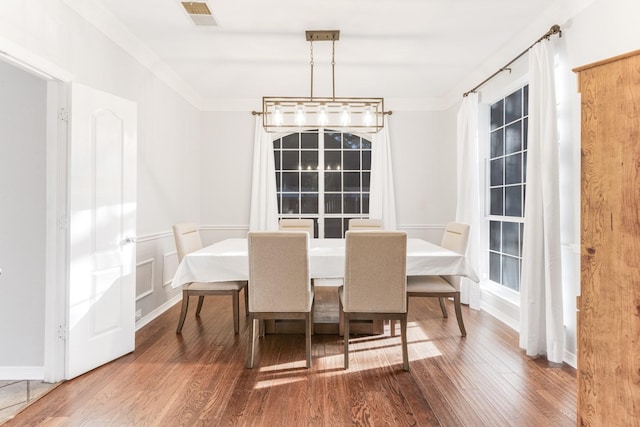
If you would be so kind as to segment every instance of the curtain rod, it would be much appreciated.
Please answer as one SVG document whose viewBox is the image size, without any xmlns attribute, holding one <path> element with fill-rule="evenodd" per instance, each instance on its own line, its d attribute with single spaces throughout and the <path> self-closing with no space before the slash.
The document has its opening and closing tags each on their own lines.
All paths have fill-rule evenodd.
<svg viewBox="0 0 640 427">
<path fill-rule="evenodd" d="M 470 90 L 464 93 L 462 97 L 466 97 L 471 93 L 477 92 L 475 91 L 497 75 L 504 71 L 512 71 L 508 67 L 524 55 L 534 46 L 538 43 L 546 39 L 548 40 L 553 35 L 558 33 L 560 38 L 562 36 L 562 32 L 559 25 L 555 24 L 546 33 L 537 40 L 530 46 L 509 62 L 505 65 L 499 69 L 493 74 L 487 78 Z"/>
</svg>

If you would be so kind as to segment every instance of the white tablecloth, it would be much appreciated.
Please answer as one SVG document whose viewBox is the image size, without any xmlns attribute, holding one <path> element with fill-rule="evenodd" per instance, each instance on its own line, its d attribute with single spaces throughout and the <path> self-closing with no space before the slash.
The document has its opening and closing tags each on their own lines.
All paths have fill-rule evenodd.
<svg viewBox="0 0 640 427">
<path fill-rule="evenodd" d="M 243 238 L 235 238 L 221 241 L 186 255 L 178 267 L 171 286 L 176 289 L 186 283 L 197 282 L 210 282 L 236 280 L 248 280 L 248 257 L 247 240 Z M 407 276 L 424 275 L 458 275 L 465 276 L 477 282 L 478 278 L 473 270 L 468 264 L 465 257 L 457 253 L 420 239 L 409 238 L 407 242 Z M 341 239 L 310 239 L 310 274 L 312 278 L 342 278 L 344 274 L 345 241 Z"/>
</svg>

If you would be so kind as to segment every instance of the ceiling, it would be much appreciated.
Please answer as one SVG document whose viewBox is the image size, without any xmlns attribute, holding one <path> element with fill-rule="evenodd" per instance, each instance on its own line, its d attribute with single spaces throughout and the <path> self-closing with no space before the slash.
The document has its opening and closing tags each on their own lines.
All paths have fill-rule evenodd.
<svg viewBox="0 0 640 427">
<path fill-rule="evenodd" d="M 335 45 L 335 72 L 336 96 L 374 97 L 437 100 L 461 96 L 461 82 L 473 86 L 496 69 L 483 71 L 487 60 L 506 46 L 557 0 L 231 0 L 207 0 L 218 27 L 199 27 L 194 24 L 177 0 L 95 0 L 107 9 L 139 40 L 203 100 L 228 99 L 252 99 L 259 108 L 261 96 L 306 96 L 310 94 L 310 46 L 305 37 L 305 30 L 340 30 L 340 39 Z M 331 96 L 331 42 L 314 42 L 314 96 Z M 538 28 L 536 38 L 549 28 Z M 501 66 L 512 57 L 504 57 Z"/>
</svg>

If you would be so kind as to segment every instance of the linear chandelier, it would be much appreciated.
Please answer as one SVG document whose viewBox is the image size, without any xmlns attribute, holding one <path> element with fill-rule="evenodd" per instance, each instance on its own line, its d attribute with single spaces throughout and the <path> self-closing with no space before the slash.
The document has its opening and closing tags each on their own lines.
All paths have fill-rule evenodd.
<svg viewBox="0 0 640 427">
<path fill-rule="evenodd" d="M 263 126 L 267 132 L 284 132 L 293 130 L 325 128 L 336 129 L 349 129 L 357 132 L 370 133 L 376 133 L 384 127 L 384 115 L 392 112 L 384 112 L 384 98 L 340 97 L 335 97 L 335 43 L 339 38 L 339 30 L 321 30 L 319 31 L 306 31 L 306 40 L 310 42 L 311 91 L 309 97 L 263 97 L 263 103 L 262 112 L 252 111 L 253 115 L 262 115 Z M 314 70 L 313 41 L 332 41 L 332 86 L 333 92 L 331 97 L 315 97 L 313 91 L 313 74 Z"/>
</svg>

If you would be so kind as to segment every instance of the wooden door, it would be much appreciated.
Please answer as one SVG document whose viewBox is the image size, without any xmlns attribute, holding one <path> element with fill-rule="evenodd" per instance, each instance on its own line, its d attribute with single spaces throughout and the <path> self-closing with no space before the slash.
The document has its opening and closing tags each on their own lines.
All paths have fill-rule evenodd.
<svg viewBox="0 0 640 427">
<path fill-rule="evenodd" d="M 578 424 L 588 426 L 636 426 L 640 419 L 640 50 L 632 53 L 575 69 L 578 74 L 582 113 L 581 122 L 582 145 L 581 198 L 581 295 L 578 299 Z"/>
</svg>

